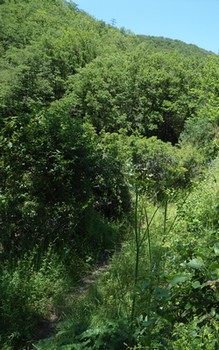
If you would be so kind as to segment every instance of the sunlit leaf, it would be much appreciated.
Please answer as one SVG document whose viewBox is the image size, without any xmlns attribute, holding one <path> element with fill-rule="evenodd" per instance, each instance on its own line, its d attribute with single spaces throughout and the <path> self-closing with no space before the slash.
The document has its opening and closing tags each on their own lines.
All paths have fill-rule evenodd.
<svg viewBox="0 0 219 350">
<path fill-rule="evenodd" d="M 217 244 L 215 244 L 213 250 L 214 248 L 214 253 L 217 255 L 219 255 L 219 245 Z"/>
<path fill-rule="evenodd" d="M 195 289 L 197 289 L 201 287 L 201 285 L 199 281 L 196 281 L 192 283 L 192 287 Z"/>
<path fill-rule="evenodd" d="M 195 269 L 201 269 L 204 265 L 204 263 L 202 259 L 200 258 L 195 258 L 191 260 L 190 260 L 187 265 L 192 268 Z"/>
</svg>

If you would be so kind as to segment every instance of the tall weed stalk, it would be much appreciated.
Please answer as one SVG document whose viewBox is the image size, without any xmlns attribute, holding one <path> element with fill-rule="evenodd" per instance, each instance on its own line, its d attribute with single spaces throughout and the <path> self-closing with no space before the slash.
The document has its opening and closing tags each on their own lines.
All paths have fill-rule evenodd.
<svg viewBox="0 0 219 350">
<path fill-rule="evenodd" d="M 156 207 L 150 219 L 149 217 L 146 200 L 139 204 L 139 194 L 136 189 L 135 196 L 134 224 L 135 246 L 135 259 L 134 282 L 134 286 L 131 310 L 131 322 L 133 323 L 135 317 L 136 301 L 136 290 L 139 278 L 139 267 L 141 256 L 141 249 L 146 239 L 147 240 L 150 271 L 152 274 L 153 266 L 152 248 L 151 239 L 151 235 L 150 228 L 157 213 L 159 209 L 159 206 Z"/>
<path fill-rule="evenodd" d="M 168 293 L 160 288 L 160 283 L 162 279 L 163 272 L 164 260 L 161 269 L 161 262 L 164 258 L 164 251 L 163 246 L 167 236 L 176 221 L 176 216 L 171 223 L 169 223 L 168 212 L 168 206 L 169 198 L 167 194 L 162 204 L 158 202 L 151 213 L 150 205 L 147 199 L 140 196 L 136 189 L 135 198 L 134 225 L 133 229 L 134 233 L 135 251 L 135 262 L 133 288 L 130 319 L 131 319 L 132 328 L 134 328 L 140 316 L 137 311 L 138 306 L 137 301 L 139 293 L 140 284 L 137 283 L 142 280 L 142 276 L 140 276 L 140 262 L 144 261 L 149 267 L 147 275 L 143 277 L 146 281 L 142 283 L 147 285 L 146 290 L 142 290 L 143 295 L 142 300 L 144 319 L 143 323 L 147 324 L 145 333 L 148 349 L 151 349 L 152 343 L 152 332 L 159 317 L 154 310 L 158 309 L 160 301 L 155 296 L 158 291 L 165 294 Z M 155 229 L 158 230 L 161 235 L 160 242 L 156 242 L 157 236 Z M 148 304 L 144 304 L 146 300 Z M 157 223 L 159 224 L 157 228 Z"/>
<path fill-rule="evenodd" d="M 138 280 L 139 271 L 140 251 L 140 244 L 141 246 L 140 239 L 140 227 L 141 221 L 139 224 L 138 212 L 139 202 L 139 195 L 136 189 L 135 204 L 135 211 L 134 223 L 135 243 L 136 252 L 135 263 L 134 282 L 134 289 L 132 302 L 131 313 L 131 322 L 133 323 L 135 311 L 136 299 L 136 288 Z"/>
</svg>

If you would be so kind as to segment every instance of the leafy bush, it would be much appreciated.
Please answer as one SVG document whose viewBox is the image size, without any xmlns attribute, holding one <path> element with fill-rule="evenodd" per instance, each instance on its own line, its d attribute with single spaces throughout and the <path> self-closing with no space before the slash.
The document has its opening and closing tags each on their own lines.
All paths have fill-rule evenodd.
<svg viewBox="0 0 219 350">
<path fill-rule="evenodd" d="M 185 122 L 185 126 L 180 136 L 180 144 L 182 148 L 187 147 L 190 145 L 195 149 L 198 149 L 203 158 L 204 158 L 205 162 L 215 158 L 217 155 L 218 148 L 217 143 L 217 133 L 218 135 L 217 127 L 214 121 L 210 120 L 210 117 L 200 115 L 189 119 Z"/>
<path fill-rule="evenodd" d="M 171 349 L 176 350 L 189 350 L 192 348 L 199 349 L 214 350 L 218 348 L 219 344 L 219 339 L 218 335 L 219 333 L 218 320 L 211 320 L 206 324 L 203 325 L 203 319 L 195 317 L 190 323 L 186 324 L 182 323 L 178 323 L 174 328 L 173 333 L 173 337 L 175 338 L 171 344 Z"/>
<path fill-rule="evenodd" d="M 218 188 L 219 174 L 219 160 L 217 157 L 211 164 L 210 162 L 208 169 L 205 173 L 205 175 L 201 182 L 195 185 L 194 189 L 184 204 L 179 211 L 179 216 L 186 221 L 189 231 L 194 232 L 197 239 L 203 229 L 214 230 L 218 228 L 218 202 L 219 192 Z"/>
<path fill-rule="evenodd" d="M 155 137 L 149 138 L 140 138 L 136 139 L 132 152 L 133 164 L 136 174 L 136 176 L 141 183 L 144 184 L 149 193 L 157 194 L 158 198 L 162 199 L 166 191 L 182 188 L 188 186 L 193 176 L 189 158 L 191 159 L 191 154 L 190 157 L 183 154 L 183 151 L 173 146 L 169 143 L 165 143 Z"/>
<path fill-rule="evenodd" d="M 0 173 L 0 177 L 5 184 L 0 195 L 0 212 L 3 219 L 2 226 L 2 243 L 5 256 L 11 251 L 19 255 L 31 248 L 36 244 L 46 247 L 51 243 L 55 244 L 59 247 L 64 245 L 68 242 L 79 241 L 84 227 L 81 223 L 86 215 L 87 208 L 93 208 L 109 219 L 121 217 L 130 207 L 130 198 L 129 191 L 122 172 L 121 162 L 115 161 L 110 153 L 105 151 L 98 143 L 98 139 L 94 129 L 91 125 L 78 120 L 74 120 L 63 112 L 59 104 L 54 104 L 47 117 L 43 116 L 32 118 L 11 118 L 7 122 L 0 138 L 1 158 L 2 166 Z"/>
<path fill-rule="evenodd" d="M 51 339 L 39 342 L 35 347 L 38 350 L 54 350 L 56 349 L 65 350 L 69 349 L 74 350 L 97 350 L 101 349 L 110 350 L 124 350 L 127 348 L 125 344 L 125 340 L 127 340 L 129 336 L 129 327 L 127 323 L 124 319 L 119 319 L 111 321 L 107 321 L 103 324 L 98 326 L 93 326 L 87 330 L 77 335 L 77 329 L 72 322 L 63 323 L 58 331 L 55 339 Z"/>
</svg>

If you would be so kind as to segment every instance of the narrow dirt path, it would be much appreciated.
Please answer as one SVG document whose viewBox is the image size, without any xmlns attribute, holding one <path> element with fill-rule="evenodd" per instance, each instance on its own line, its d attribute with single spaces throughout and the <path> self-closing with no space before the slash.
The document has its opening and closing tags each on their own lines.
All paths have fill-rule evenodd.
<svg viewBox="0 0 219 350">
<path fill-rule="evenodd" d="M 106 262 L 104 263 L 92 271 L 92 272 L 81 278 L 81 283 L 79 287 L 77 288 L 76 293 L 80 295 L 86 293 L 91 286 L 95 283 L 100 275 L 107 271 L 107 270 L 109 266 L 109 262 Z"/>
<path fill-rule="evenodd" d="M 81 278 L 77 287 L 74 287 L 70 293 L 73 296 L 78 295 L 79 297 L 83 297 L 87 293 L 89 289 L 97 280 L 99 276 L 104 273 L 108 269 L 109 265 L 109 261 L 104 261 L 101 265 L 97 266 L 94 270 L 89 273 Z M 60 316 L 61 312 L 61 308 L 57 308 L 57 310 L 54 310 L 47 319 L 43 319 L 39 324 L 36 331 L 36 334 L 35 341 L 47 339 L 53 336 L 55 337 L 57 324 L 62 320 L 62 316 Z"/>
</svg>

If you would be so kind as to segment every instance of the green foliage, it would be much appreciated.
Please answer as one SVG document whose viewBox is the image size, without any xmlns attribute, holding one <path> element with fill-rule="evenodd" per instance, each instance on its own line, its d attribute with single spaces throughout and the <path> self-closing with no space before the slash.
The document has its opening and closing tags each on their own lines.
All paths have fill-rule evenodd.
<svg viewBox="0 0 219 350">
<path fill-rule="evenodd" d="M 75 3 L 61 0 L 5 0 L 0 2 L 0 126 L 0 223 L 1 227 L 0 248 L 0 344 L 2 349 L 30 348 L 33 340 L 40 336 L 39 329 L 42 320 L 48 319 L 59 304 L 65 322 L 59 324 L 55 338 L 42 341 L 34 346 L 38 349 L 165 349 L 197 348 L 216 349 L 218 345 L 218 242 L 218 123 L 219 63 L 218 56 L 184 43 L 161 38 L 136 36 L 123 28 L 119 29 L 91 17 L 79 9 Z M 115 250 L 108 269 L 88 291 L 71 289 L 92 265 L 106 259 Z"/>
<path fill-rule="evenodd" d="M 195 232 L 195 238 L 198 238 L 199 233 L 200 233 L 204 230 L 216 230 L 218 223 L 218 157 L 215 161 L 210 164 L 209 169 L 200 184 L 198 184 L 196 189 L 189 197 L 180 211 L 180 215 L 184 218 L 187 224 L 189 231 Z"/>
<path fill-rule="evenodd" d="M 186 173 L 187 169 L 183 167 L 180 163 L 180 157 L 179 153 L 171 144 L 162 142 L 162 141 L 154 137 L 147 139 L 137 139 L 134 147 L 133 148 L 133 160 L 134 166 L 136 170 L 137 175 L 142 182 L 146 182 L 147 189 L 153 189 L 155 193 L 161 193 L 168 189 L 175 188 L 183 183 L 184 174 Z"/>
<path fill-rule="evenodd" d="M 101 56 L 94 60 L 88 65 L 69 80 L 69 88 L 70 92 L 66 98 L 69 104 L 69 109 L 77 110 L 77 115 L 90 120 L 99 133 L 103 129 L 110 132 L 115 132 L 122 128 L 126 129 L 130 133 L 137 130 L 141 135 L 148 136 L 155 135 L 165 141 L 169 141 L 176 143 L 183 128 L 184 122 L 193 111 L 194 107 L 190 100 L 190 88 L 199 84 L 200 80 L 194 73 L 192 62 L 176 54 L 152 53 L 145 55 L 144 47 L 139 46 L 134 52 L 128 53 L 113 54 L 106 56 Z M 197 63 L 202 70 L 202 64 L 197 61 Z"/>
<path fill-rule="evenodd" d="M 196 318 L 188 325 L 181 323 L 177 324 L 174 330 L 174 334 L 177 339 L 173 341 L 172 346 L 172 350 L 188 349 L 188 350 L 192 347 L 202 349 L 213 350 L 217 349 L 219 344 L 218 331 L 218 321 L 212 320 L 208 324 L 202 325 L 203 320 Z"/>
<path fill-rule="evenodd" d="M 167 190 L 174 191 L 191 186 L 194 178 L 201 174 L 204 164 L 204 159 L 202 154 L 194 147 L 188 144 L 183 147 L 172 146 L 170 143 L 162 141 L 156 137 L 145 138 L 138 135 L 127 136 L 125 130 L 121 129 L 118 133 L 101 133 L 101 139 L 104 149 L 113 156 L 114 161 L 120 162 L 122 167 L 122 171 L 125 175 L 125 178 L 133 188 L 136 180 L 140 186 L 150 194 L 161 199 Z"/>
<path fill-rule="evenodd" d="M 197 57 L 200 59 L 207 56 L 211 56 L 214 54 L 213 53 L 200 48 L 195 45 L 191 44 L 186 44 L 183 42 L 179 40 L 175 40 L 167 38 L 162 37 L 150 36 L 142 35 L 138 35 L 139 40 L 147 45 L 147 48 L 153 51 L 155 50 L 158 51 L 165 51 L 169 52 L 171 51 L 176 52 L 176 51 L 181 53 L 186 56 Z"/>
<path fill-rule="evenodd" d="M 27 254 L 21 259 L 16 262 L 7 262 L 1 267 L 0 276 L 0 340 L 1 348 L 9 344 L 12 348 L 16 348 L 30 340 L 37 336 L 37 330 L 42 320 L 48 318 L 55 310 L 60 300 L 60 296 L 64 293 L 66 286 L 66 281 L 64 275 L 64 266 L 60 263 L 57 255 L 50 248 L 44 256 L 39 257 L 39 253 L 35 251 Z"/>
<path fill-rule="evenodd" d="M 0 208 L 4 222 L 2 228 L 4 233 L 1 240 L 5 254 L 12 250 L 17 252 L 28 249 L 35 244 L 41 244 L 46 246 L 51 242 L 55 241 L 58 246 L 73 240 L 78 244 L 82 230 L 88 230 L 78 223 L 86 216 L 86 208 L 92 206 L 109 218 L 117 217 L 129 209 L 129 194 L 126 186 L 123 181 L 123 175 L 120 170 L 120 163 L 116 163 L 109 154 L 105 154 L 98 145 L 96 134 L 90 125 L 63 115 L 55 114 L 53 109 L 47 118 L 41 116 L 33 118 L 12 118 L 8 120 L 3 131 L 1 140 L 2 160 L 4 166 L 1 170 L 1 178 L 4 183 L 4 190 L 2 190 Z M 10 231 L 10 242 L 8 237 Z M 75 204 L 80 202 L 80 206 Z"/>
<path fill-rule="evenodd" d="M 212 209 L 209 205 L 209 200 L 213 203 L 217 199 L 216 182 L 212 178 L 217 178 L 218 165 L 215 161 L 214 170 L 214 175 L 209 175 L 208 181 L 203 180 L 191 193 L 182 200 L 178 199 L 178 209 L 173 204 L 171 195 L 164 206 L 160 205 L 156 208 L 150 201 L 140 200 L 137 214 L 138 218 L 135 225 L 138 233 L 138 248 L 139 254 L 135 257 L 136 241 L 133 237 L 123 245 L 121 252 L 115 254 L 108 269 L 81 301 L 79 313 L 77 318 L 71 317 L 70 329 L 64 326 L 63 331 L 52 340 L 39 344 L 39 349 L 50 349 L 67 346 L 95 349 L 117 349 L 117 341 L 121 349 L 123 345 L 129 349 L 189 349 L 191 344 L 195 347 L 210 349 L 216 349 L 218 345 L 218 321 L 219 317 L 217 308 L 218 302 L 218 262 L 217 223 L 213 221 L 209 226 L 209 211 L 214 216 Z M 195 214 L 202 219 L 197 226 L 189 226 L 190 221 L 194 222 Z M 133 303 L 133 296 L 135 296 L 135 303 L 133 317 L 130 324 L 130 315 Z M 201 200 L 202 205 L 200 213 L 196 210 Z M 138 270 L 135 274 L 136 258 L 138 259 Z M 211 194 L 210 199 L 204 186 L 206 186 Z M 120 324 L 120 320 L 129 322 L 127 327 L 126 323 Z M 121 333 L 124 336 L 120 345 Z M 82 310 L 86 310 L 86 319 L 84 315 Z M 112 336 L 108 339 L 108 332 Z"/>
<path fill-rule="evenodd" d="M 37 350 L 45 350 L 47 349 L 54 350 L 58 348 L 64 350 L 68 349 L 95 350 L 101 349 L 112 350 L 120 350 L 126 349 L 124 342 L 128 335 L 128 324 L 123 320 L 117 320 L 113 321 L 108 321 L 100 326 L 93 327 L 83 332 L 79 335 L 75 334 L 75 329 L 73 323 L 63 324 L 58 332 L 56 341 L 50 340 L 42 341 L 37 344 L 36 347 Z M 62 328 L 64 325 L 64 331 Z"/>
</svg>

